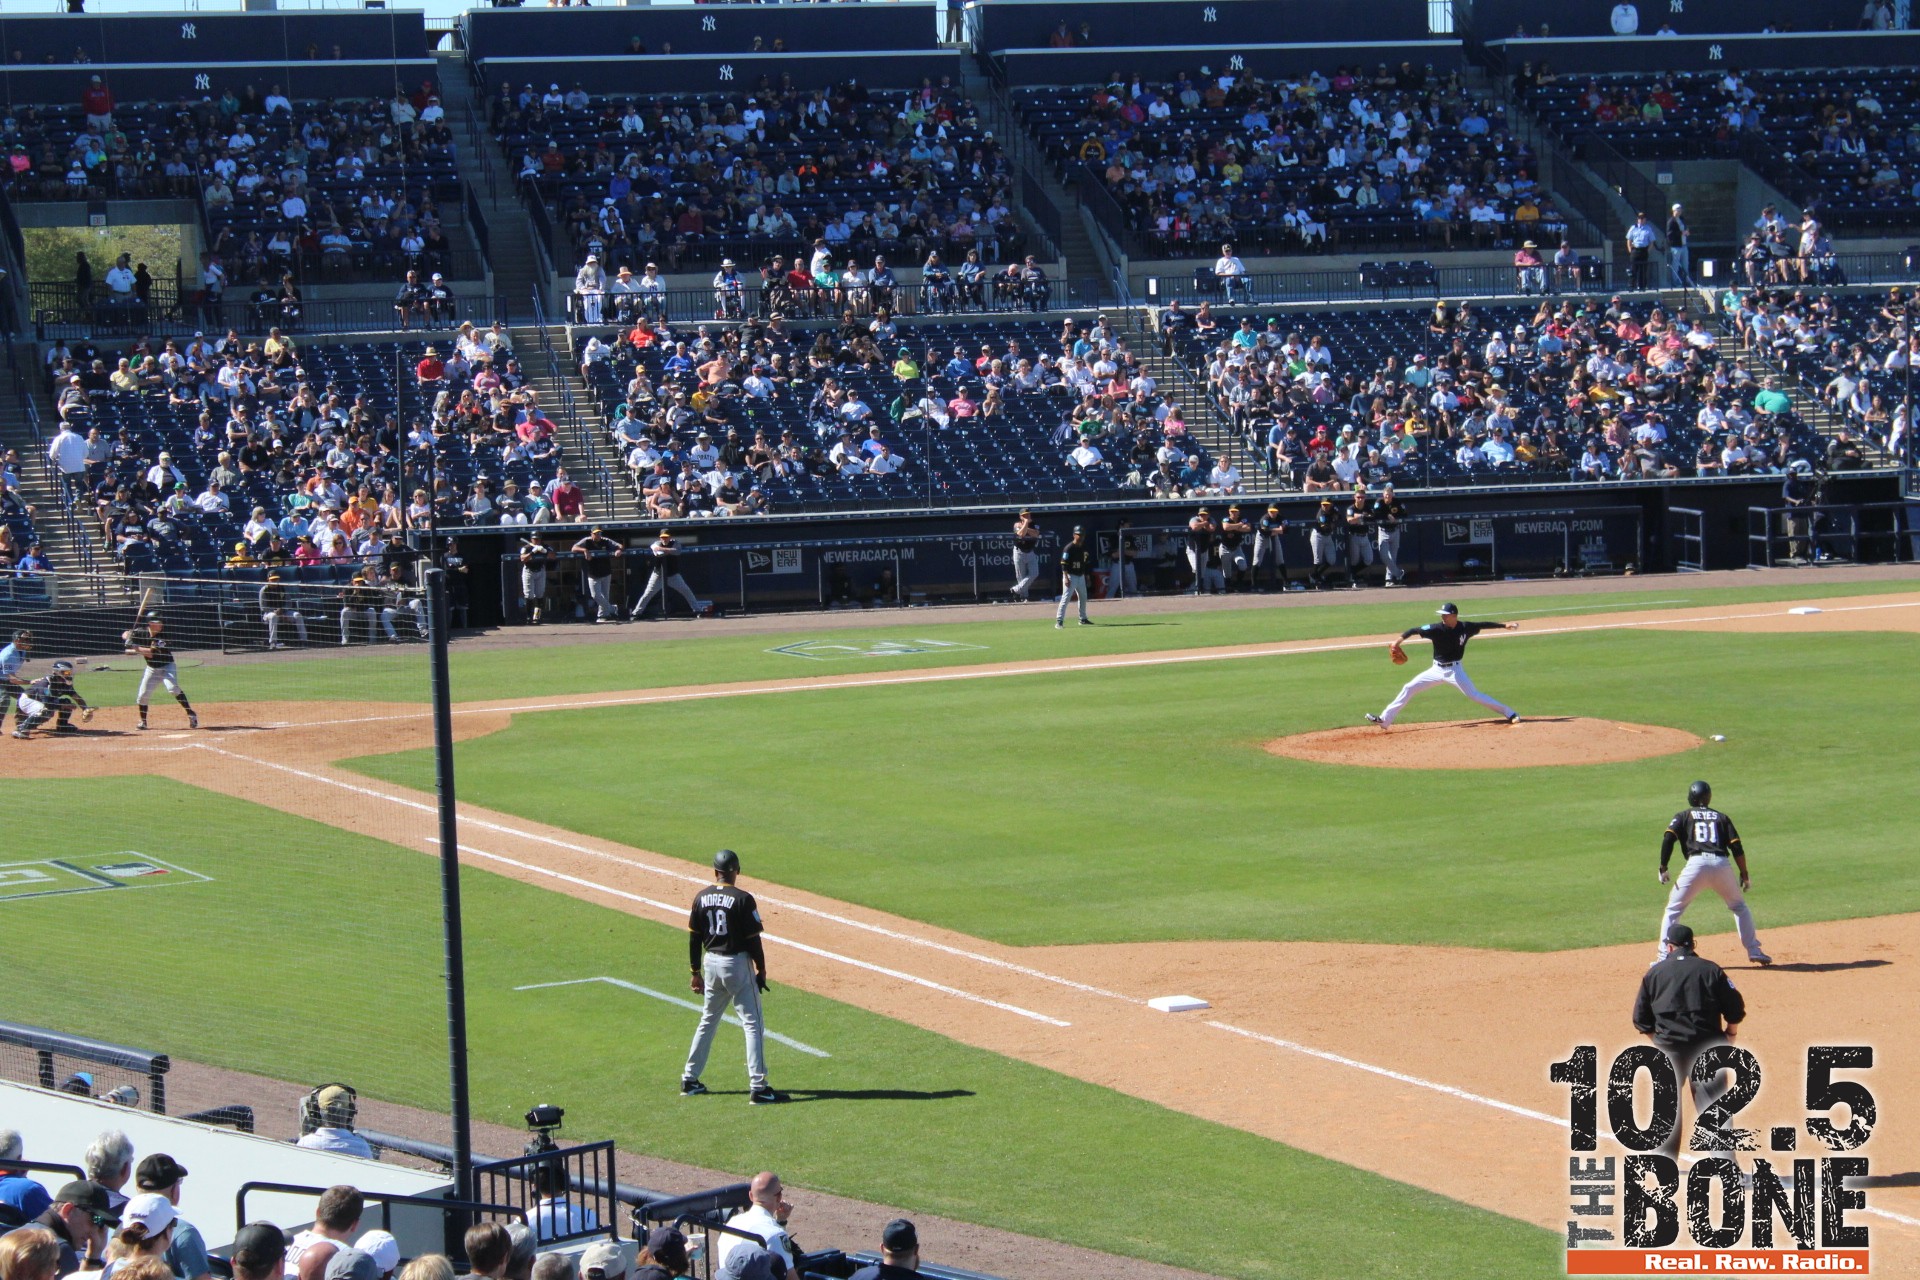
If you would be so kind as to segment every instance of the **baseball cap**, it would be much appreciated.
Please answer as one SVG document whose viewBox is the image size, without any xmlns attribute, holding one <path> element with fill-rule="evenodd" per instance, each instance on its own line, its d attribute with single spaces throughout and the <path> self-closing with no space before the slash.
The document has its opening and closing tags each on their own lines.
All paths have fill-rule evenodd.
<svg viewBox="0 0 1920 1280">
<path fill-rule="evenodd" d="M 178 1215 L 167 1196 L 154 1192 L 147 1192 L 130 1198 L 122 1209 L 122 1219 L 125 1226 L 138 1225 L 144 1227 L 147 1238 L 155 1237 L 168 1229 L 175 1221 Z"/>
<path fill-rule="evenodd" d="M 713 1274 L 714 1280 L 773 1280 L 774 1256 L 766 1250 L 744 1242 L 731 1250 L 722 1264 Z"/>
<path fill-rule="evenodd" d="M 580 1255 L 580 1273 L 587 1280 L 610 1280 L 628 1275 L 628 1265 L 625 1253 L 619 1244 L 610 1240 L 596 1241 Z"/>
<path fill-rule="evenodd" d="M 332 1255 L 325 1268 L 324 1280 L 382 1280 L 375 1261 L 369 1254 L 357 1248 L 340 1248 Z"/>
<path fill-rule="evenodd" d="M 1683 923 L 1677 923 L 1669 929 L 1667 935 L 1667 941 L 1670 945 L 1687 948 L 1693 948 L 1695 941 L 1695 934 L 1691 927 Z"/>
<path fill-rule="evenodd" d="M 371 1257 L 379 1274 L 385 1276 L 399 1268 L 401 1257 L 400 1245 L 392 1234 L 384 1230 L 371 1230 L 363 1234 L 352 1246 Z"/>
<path fill-rule="evenodd" d="M 1453 602 L 1444 602 L 1436 612 L 1439 615 L 1457 615 L 1459 611 L 1457 605 Z"/>
<path fill-rule="evenodd" d="M 277 1225 L 269 1222 L 255 1222 L 245 1226 L 235 1235 L 229 1257 L 253 1269 L 283 1258 L 287 1247 L 287 1236 Z"/>
<path fill-rule="evenodd" d="M 188 1170 L 168 1154 L 157 1153 L 143 1158 L 136 1167 L 135 1178 L 136 1186 L 143 1190 L 163 1190 L 172 1186 L 188 1174 Z"/>
<path fill-rule="evenodd" d="M 686 1268 L 689 1263 L 686 1238 L 679 1230 L 669 1227 L 660 1227 L 653 1230 L 646 1239 L 646 1248 L 652 1258 L 670 1270 L 677 1272 Z"/>
<path fill-rule="evenodd" d="M 909 1220 L 902 1218 L 889 1222 L 882 1233 L 882 1243 L 887 1250 L 895 1252 L 904 1252 L 918 1248 L 917 1233 L 914 1224 Z"/>
<path fill-rule="evenodd" d="M 119 1224 L 122 1216 L 112 1208 L 110 1194 L 105 1187 L 91 1181 L 75 1180 L 64 1184 L 53 1196 L 53 1204 L 72 1204 L 88 1210 L 103 1224 Z"/>
</svg>

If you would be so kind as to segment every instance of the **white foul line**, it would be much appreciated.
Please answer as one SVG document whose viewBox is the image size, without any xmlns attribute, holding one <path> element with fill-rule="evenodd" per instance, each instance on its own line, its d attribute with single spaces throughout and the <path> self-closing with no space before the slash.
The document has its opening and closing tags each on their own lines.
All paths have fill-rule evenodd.
<svg viewBox="0 0 1920 1280">
<path fill-rule="evenodd" d="M 1069 1027 L 1070 1023 L 1011 1004 L 1005 1003 L 906 973 L 766 933 L 765 939 L 817 956 L 1058 1027 Z M 459 851 L 664 911 L 678 918 L 682 908 L 548 868 L 493 853 L 462 843 Z M 434 807 L 280 763 L 198 743 L 200 749 L 424 812 L 435 812 Z M 463 816 L 460 821 L 540 842 L 591 853 L 596 851 L 502 825 Z M 676 878 L 700 880 L 669 872 L 661 872 Z"/>
<path fill-rule="evenodd" d="M 1259 1033 L 1219 1021 L 1207 1021 L 1207 1026 L 1287 1050 L 1370 1073 L 1404 1083 L 1567 1129 L 1568 1121 L 1554 1116 L 1458 1088 L 1442 1084 L 1292 1041 Z"/>
<path fill-rule="evenodd" d="M 515 986 L 514 991 L 521 992 L 602 983 L 628 990 L 694 1012 L 704 1012 L 701 1004 L 631 982 L 608 976 L 597 977 Z M 802 1052 L 820 1058 L 831 1058 L 828 1052 L 773 1031 L 763 1029 L 764 1036 Z M 730 1012 L 722 1015 L 722 1021 L 737 1026 L 742 1026 L 741 1018 Z"/>
</svg>

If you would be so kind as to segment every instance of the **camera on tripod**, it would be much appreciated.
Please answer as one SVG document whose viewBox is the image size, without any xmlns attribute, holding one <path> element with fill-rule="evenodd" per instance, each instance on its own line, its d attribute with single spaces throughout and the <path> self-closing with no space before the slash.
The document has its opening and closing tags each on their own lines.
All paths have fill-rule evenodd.
<svg viewBox="0 0 1920 1280">
<path fill-rule="evenodd" d="M 540 1104 L 529 1110 L 524 1118 L 531 1136 L 523 1154 L 533 1156 L 556 1150 L 557 1146 L 553 1136 L 563 1127 L 564 1109 L 551 1104 Z"/>
</svg>

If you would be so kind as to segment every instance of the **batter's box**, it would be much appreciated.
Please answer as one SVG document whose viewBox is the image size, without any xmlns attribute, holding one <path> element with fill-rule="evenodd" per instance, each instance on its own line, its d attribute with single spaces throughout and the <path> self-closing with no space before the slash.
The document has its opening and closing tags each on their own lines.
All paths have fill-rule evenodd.
<svg viewBox="0 0 1920 1280">
<path fill-rule="evenodd" d="M 153 888 L 173 884 L 209 883 L 213 878 L 132 850 L 114 853 L 76 858 L 0 863 L 0 901 L 121 889 Z"/>
<path fill-rule="evenodd" d="M 849 642 L 821 640 L 807 641 L 767 650 L 773 653 L 820 661 L 856 658 L 894 657 L 962 650 L 984 650 L 989 646 L 956 642 L 918 639 L 908 640 L 874 639 Z"/>
</svg>

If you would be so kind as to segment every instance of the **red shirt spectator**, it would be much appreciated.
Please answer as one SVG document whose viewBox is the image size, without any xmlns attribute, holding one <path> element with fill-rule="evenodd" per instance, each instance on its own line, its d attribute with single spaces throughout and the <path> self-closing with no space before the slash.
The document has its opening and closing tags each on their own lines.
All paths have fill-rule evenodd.
<svg viewBox="0 0 1920 1280">
<path fill-rule="evenodd" d="M 553 504 L 557 516 L 563 522 L 571 522 L 579 520 L 583 512 L 584 502 L 583 490 L 562 474 L 551 486 L 548 495 Z"/>
<path fill-rule="evenodd" d="M 549 419 L 536 413 L 523 419 L 516 428 L 516 434 L 521 441 L 530 444 L 539 443 L 551 438 L 556 429 L 555 424 Z"/>
<path fill-rule="evenodd" d="M 81 104 L 86 115 L 93 117 L 111 116 L 115 103 L 112 93 L 104 84 L 97 74 L 88 87 L 82 92 Z"/>
<path fill-rule="evenodd" d="M 426 355 L 416 364 L 416 374 L 419 381 L 423 383 L 443 380 L 445 376 L 445 364 L 433 348 L 429 348 Z"/>
</svg>

